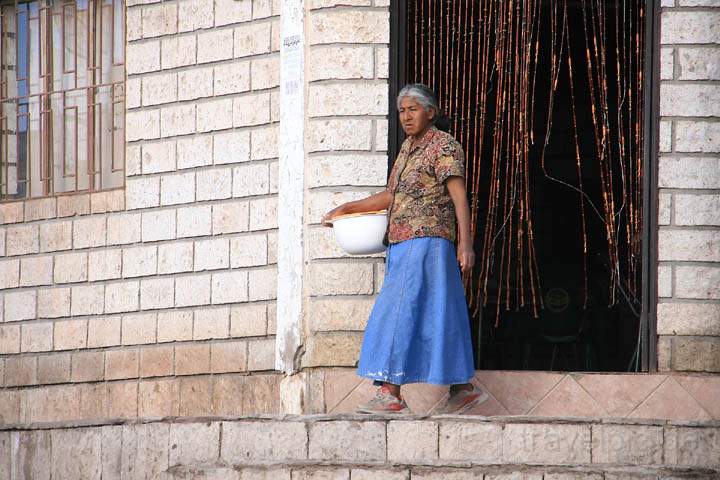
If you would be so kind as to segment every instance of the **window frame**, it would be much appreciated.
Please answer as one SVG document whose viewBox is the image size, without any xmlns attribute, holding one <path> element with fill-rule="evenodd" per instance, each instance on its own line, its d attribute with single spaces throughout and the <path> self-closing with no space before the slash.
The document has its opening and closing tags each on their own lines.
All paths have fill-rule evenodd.
<svg viewBox="0 0 720 480">
<path fill-rule="evenodd" d="M 0 204 L 46 198 L 111 191 L 125 188 L 127 167 L 126 160 L 126 99 L 127 77 L 126 68 L 127 20 L 125 0 L 111 0 L 107 3 L 103 0 L 84 0 L 86 10 L 96 15 L 99 10 L 103 26 L 102 11 L 107 5 L 112 14 L 107 22 L 111 41 L 104 41 L 105 30 L 101 24 L 99 32 L 94 28 L 95 36 L 91 45 L 87 33 L 77 31 L 78 24 L 76 15 L 73 29 L 74 45 L 85 44 L 85 75 L 92 75 L 93 81 L 85 80 L 85 86 L 79 86 L 78 50 L 73 53 L 73 70 L 67 70 L 63 59 L 62 70 L 58 78 L 53 74 L 39 72 L 38 81 L 44 85 L 41 93 L 28 93 L 27 98 L 39 97 L 40 118 L 36 122 L 52 124 L 53 128 L 61 128 L 64 132 L 68 122 L 66 115 L 67 108 L 63 99 L 62 123 L 53 121 L 51 112 L 49 119 L 43 105 L 49 104 L 52 112 L 52 96 L 62 93 L 64 98 L 66 93 L 84 89 L 81 102 L 86 106 L 86 120 L 81 123 L 76 105 L 69 108 L 75 108 L 75 175 L 65 175 L 65 151 L 60 156 L 62 160 L 62 178 L 67 180 L 75 177 L 75 185 L 65 189 L 56 189 L 54 171 L 59 165 L 58 159 L 51 156 L 48 145 L 54 142 L 52 128 L 42 128 L 37 141 L 44 146 L 36 159 L 26 158 L 25 194 L 10 193 L 10 177 L 3 179 L 6 165 L 0 160 L 0 182 L 5 191 L 0 190 Z M 103 108 L 107 109 L 110 123 L 110 161 L 104 161 L 102 151 L 97 162 L 97 149 L 102 148 L 105 135 L 99 129 L 105 128 Z M 50 36 L 51 49 L 47 47 L 47 38 L 38 57 L 38 62 L 52 62 L 58 48 L 54 41 L 55 33 L 51 31 L 44 34 Z M 55 89 L 51 83 L 73 72 L 75 87 Z M 17 31 L 17 5 L 32 4 L 34 0 L 0 0 L 0 7 L 13 7 Z M 77 5 L 82 0 L 61 0 L 38 9 L 58 7 L 62 9 L 60 16 L 65 15 L 64 8 Z M 122 80 L 103 82 L 104 68 L 108 68 L 108 75 L 112 76 L 113 67 L 123 67 L 118 77 Z M 78 133 L 85 123 L 86 135 L 92 137 L 92 145 L 87 139 L 82 142 L 78 140 Z M 92 67 L 88 67 L 89 57 L 95 54 L 99 45 L 105 53 L 100 53 L 100 60 L 94 59 Z M 96 100 L 99 88 L 107 88 L 108 101 Z M 32 182 L 42 182 L 42 194 L 33 194 Z M 50 22 L 38 20 L 42 31 L 53 28 Z M 40 179 L 32 179 L 28 173 L 37 169 L 40 173 Z M 3 152 L 5 136 L 0 132 L 0 156 Z M 80 175 L 86 176 L 85 185 L 78 184 Z M 122 26 L 122 33 L 116 37 L 116 28 L 118 24 Z M 61 33 L 66 36 L 65 21 L 63 17 Z M 81 163 L 79 153 L 83 149 L 86 156 Z M 103 175 L 103 163 L 111 170 Z M 65 52 L 65 37 L 59 50 Z M 100 116 L 100 127 L 96 125 L 95 117 Z M 0 89 L 6 83 L 0 77 Z M 108 62 L 102 61 L 106 54 L 109 58 Z M 81 164 L 86 172 L 81 174 Z M 110 179 L 114 175 L 118 175 L 116 180 Z M 39 5 L 44 0 L 35 0 Z M 96 75 L 100 75 L 100 81 L 96 80 Z M 65 58 L 68 53 L 60 53 Z M 92 121 L 92 129 L 87 127 Z M 86 133 L 92 130 L 92 136 Z M 115 125 L 122 125 L 120 130 Z M 100 113 L 96 110 L 99 105 Z M 118 114 L 122 115 L 117 121 Z"/>
</svg>

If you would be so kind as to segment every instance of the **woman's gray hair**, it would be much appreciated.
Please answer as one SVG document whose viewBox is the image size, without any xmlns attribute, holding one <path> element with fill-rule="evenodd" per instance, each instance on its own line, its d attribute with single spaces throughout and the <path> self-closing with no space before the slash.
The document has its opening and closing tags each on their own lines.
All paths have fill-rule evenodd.
<svg viewBox="0 0 720 480">
<path fill-rule="evenodd" d="M 406 97 L 412 97 L 426 109 L 432 108 L 436 111 L 436 116 L 440 116 L 440 111 L 437 100 L 433 91 L 423 84 L 408 84 L 401 89 L 397 97 L 397 108 L 400 109 L 402 99 Z"/>
</svg>

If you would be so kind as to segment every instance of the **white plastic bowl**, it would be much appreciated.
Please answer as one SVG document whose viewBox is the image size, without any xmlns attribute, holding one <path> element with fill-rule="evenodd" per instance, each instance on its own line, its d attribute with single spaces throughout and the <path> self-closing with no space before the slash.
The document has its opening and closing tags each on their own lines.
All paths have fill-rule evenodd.
<svg viewBox="0 0 720 480">
<path fill-rule="evenodd" d="M 383 252 L 386 248 L 383 242 L 384 235 L 387 227 L 387 216 L 385 211 L 367 212 L 342 215 L 331 219 L 337 242 L 346 253 L 354 255 L 365 255 Z"/>
</svg>

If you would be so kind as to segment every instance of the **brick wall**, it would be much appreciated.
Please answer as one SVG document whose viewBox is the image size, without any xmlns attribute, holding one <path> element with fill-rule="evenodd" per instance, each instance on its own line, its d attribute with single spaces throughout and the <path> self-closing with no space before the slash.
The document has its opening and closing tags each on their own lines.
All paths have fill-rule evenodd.
<svg viewBox="0 0 720 480">
<path fill-rule="evenodd" d="M 352 366 L 357 359 L 362 330 L 382 281 L 383 264 L 378 258 L 348 259 L 335 245 L 331 232 L 315 224 L 323 212 L 334 206 L 378 190 L 385 181 L 387 137 L 386 113 L 395 111 L 386 98 L 388 18 L 387 1 L 311 1 L 308 27 L 310 32 L 308 105 L 309 125 L 308 133 L 310 206 L 309 211 L 309 262 L 306 366 Z M 720 4 L 713 0 L 666 0 L 662 1 L 661 52 L 659 194 L 658 342 L 659 370 L 720 372 L 720 156 Z"/>
<path fill-rule="evenodd" d="M 325 212 L 344 202 L 367 196 L 384 189 L 388 164 L 387 151 L 389 9 L 387 0 L 363 0 L 345 1 L 311 0 L 307 2 L 308 56 L 308 98 L 306 148 L 308 152 L 306 179 L 307 193 L 307 278 L 305 291 L 307 297 L 305 321 L 306 349 L 303 359 L 303 366 L 353 366 L 357 360 L 365 322 L 381 284 L 384 265 L 380 254 L 363 258 L 350 258 L 336 244 L 333 231 L 318 224 Z"/>
<path fill-rule="evenodd" d="M 277 374 L 273 376 L 276 260 L 279 2 L 268 0 L 185 0 L 160 2 L 129 0 L 127 6 L 126 188 L 117 190 L 0 204 L 0 415 L 0 423 L 94 418 L 278 411 Z"/>
<path fill-rule="evenodd" d="M 254 413 L 278 410 L 279 375 L 274 373 L 277 228 L 280 2 L 268 0 L 176 0 L 156 3 L 131 0 L 127 7 L 127 176 L 125 189 L 0 204 L 0 423 L 68 420 L 109 417 Z M 321 215 L 335 205 L 382 190 L 386 180 L 388 114 L 395 112 L 387 97 L 389 17 L 388 0 L 306 1 L 307 58 L 307 97 L 305 186 L 304 367 L 352 366 L 356 363 L 365 322 L 383 279 L 382 255 L 351 259 L 336 246 L 332 230 L 319 226 Z M 720 78 L 720 9 L 714 1 L 664 0 L 663 4 L 659 175 L 660 189 L 658 345 L 660 370 L 720 371 Z"/>
<path fill-rule="evenodd" d="M 720 3 L 712 0 L 663 0 L 661 18 L 661 48 L 659 202 L 658 335 L 659 370 L 720 371 Z"/>
</svg>

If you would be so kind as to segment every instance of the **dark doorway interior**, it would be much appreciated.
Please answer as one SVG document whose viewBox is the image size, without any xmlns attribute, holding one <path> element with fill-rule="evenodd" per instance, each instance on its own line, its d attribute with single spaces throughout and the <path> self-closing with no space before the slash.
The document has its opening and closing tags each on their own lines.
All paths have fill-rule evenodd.
<svg viewBox="0 0 720 480">
<path fill-rule="evenodd" d="M 532 109 L 533 137 L 526 159 L 538 281 L 536 300 L 543 308 L 531 308 L 532 289 L 516 275 L 503 276 L 497 267 L 501 250 L 497 251 L 484 284 L 477 270 L 468 287 L 468 297 L 481 288 L 484 292 L 470 305 L 477 368 L 486 369 L 591 371 L 624 371 L 637 369 L 641 304 L 640 272 L 633 268 L 639 238 L 628 241 L 613 260 L 608 248 L 607 224 L 603 218 L 603 193 L 597 144 L 597 116 L 593 117 L 592 74 L 587 72 L 587 38 L 602 39 L 605 88 L 606 125 L 611 130 L 627 129 L 629 136 L 636 135 L 642 118 L 641 47 L 633 43 L 643 36 L 642 1 L 603 1 L 597 11 L 603 13 L 602 23 L 589 17 L 588 3 L 581 1 L 556 2 L 551 0 L 535 2 L 537 57 L 532 86 Z M 499 87 L 497 70 L 489 75 L 485 107 L 485 130 L 479 129 L 476 98 L 481 98 L 477 73 L 482 56 L 483 9 L 493 1 L 469 1 L 450 2 L 426 0 L 408 3 L 405 13 L 407 39 L 403 73 L 407 81 L 425 83 L 434 88 L 452 120 L 451 131 L 463 144 L 468 156 L 468 177 L 478 175 L 477 189 L 469 188 L 470 200 L 477 210 L 475 248 L 478 253 L 488 248 L 488 241 L 501 241 L 507 221 L 490 240 L 484 238 L 492 180 L 493 142 L 497 142 L 497 105 L 494 94 Z M 610 142 L 611 188 L 619 203 L 615 205 L 616 235 L 626 235 L 641 210 L 641 152 L 619 142 Z M 553 53 L 561 52 L 563 38 L 565 60 L 558 61 L 557 84 L 552 92 Z M 528 268 L 529 255 L 522 255 L 506 271 Z M 583 26 L 596 24 L 608 34 L 583 33 Z M 568 55 L 573 66 L 573 81 L 571 90 Z M 637 105 L 628 107 L 630 89 Z M 628 184 L 639 190 L 628 196 Z M 480 269 L 488 261 L 479 254 Z M 543 145 L 550 124 L 549 142 Z M 622 76 L 620 88 L 614 80 Z M 454 41 L 459 47 L 451 52 Z"/>
</svg>

